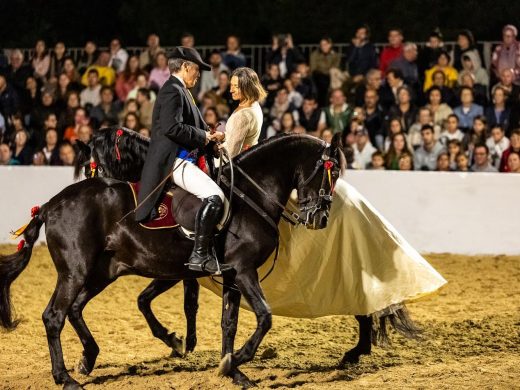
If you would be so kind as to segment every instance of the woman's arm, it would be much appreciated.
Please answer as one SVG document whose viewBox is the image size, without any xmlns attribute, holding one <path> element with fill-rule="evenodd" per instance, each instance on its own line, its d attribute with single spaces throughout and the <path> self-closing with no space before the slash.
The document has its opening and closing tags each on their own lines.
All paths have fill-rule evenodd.
<svg viewBox="0 0 520 390">
<path fill-rule="evenodd" d="M 224 145 L 231 159 L 241 152 L 244 145 L 244 142 L 247 136 L 254 128 L 256 120 L 254 116 L 247 110 L 242 110 L 235 114 L 231 123 L 232 127 L 226 130 L 226 139 Z"/>
</svg>

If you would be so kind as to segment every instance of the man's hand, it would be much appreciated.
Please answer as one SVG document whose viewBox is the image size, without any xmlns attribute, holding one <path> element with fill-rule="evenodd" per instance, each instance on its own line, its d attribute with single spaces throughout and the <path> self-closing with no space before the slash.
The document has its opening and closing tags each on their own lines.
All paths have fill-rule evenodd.
<svg viewBox="0 0 520 390">
<path fill-rule="evenodd" d="M 215 141 L 216 142 L 222 142 L 225 138 L 225 134 L 222 132 L 216 131 L 213 133 L 208 133 L 207 131 L 206 136 L 207 142 Z"/>
</svg>

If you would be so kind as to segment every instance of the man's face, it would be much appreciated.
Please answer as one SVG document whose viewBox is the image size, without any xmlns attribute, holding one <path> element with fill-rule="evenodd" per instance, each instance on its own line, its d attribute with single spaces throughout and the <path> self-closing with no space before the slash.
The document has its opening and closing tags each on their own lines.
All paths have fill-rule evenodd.
<svg viewBox="0 0 520 390">
<path fill-rule="evenodd" d="M 474 153 L 474 159 L 476 164 L 480 166 L 486 165 L 486 164 L 488 160 L 488 156 L 486 151 L 485 148 L 481 147 L 476 147 Z"/>
<path fill-rule="evenodd" d="M 388 73 L 386 78 L 388 83 L 391 87 L 394 87 L 398 85 L 399 79 L 395 77 L 394 73 L 393 72 L 389 72 L 391 73 Z"/>
<path fill-rule="evenodd" d="M 150 48 L 155 48 L 159 46 L 159 38 L 157 35 L 153 34 L 152 34 L 148 37 L 147 44 Z"/>
<path fill-rule="evenodd" d="M 106 52 L 101 52 L 103 53 L 100 53 L 98 60 L 99 65 L 102 66 L 108 66 L 108 64 L 110 60 L 110 54 Z"/>
<path fill-rule="evenodd" d="M 181 46 L 193 48 L 194 46 L 194 37 L 192 36 L 186 36 L 181 39 Z"/>
<path fill-rule="evenodd" d="M 429 38 L 429 41 L 430 47 L 435 49 L 436 48 L 440 47 L 440 44 L 441 42 L 439 38 L 435 36 L 433 36 Z"/>
<path fill-rule="evenodd" d="M 433 85 L 440 87 L 443 87 L 445 84 L 445 77 L 443 73 L 442 72 L 438 72 L 434 74 L 433 79 Z"/>
<path fill-rule="evenodd" d="M 463 168 L 467 168 L 468 164 L 468 159 L 466 155 L 464 154 L 462 154 L 457 156 L 457 165 L 459 169 Z"/>
<path fill-rule="evenodd" d="M 85 52 L 88 54 L 93 54 L 96 50 L 97 47 L 96 46 L 94 42 L 90 41 L 88 41 L 85 46 Z"/>
<path fill-rule="evenodd" d="M 84 110 L 80 109 L 78 109 L 75 114 L 74 118 L 76 126 L 77 125 L 82 125 L 86 123 L 86 114 Z"/>
<path fill-rule="evenodd" d="M 388 40 L 390 45 L 395 47 L 399 46 L 402 42 L 403 41 L 403 37 L 401 33 L 398 31 L 393 30 L 389 32 L 388 36 Z"/>
<path fill-rule="evenodd" d="M 101 94 L 101 99 L 102 103 L 107 104 L 111 104 L 113 100 L 113 95 L 111 90 L 105 89 Z"/>
<path fill-rule="evenodd" d="M 491 130 L 491 135 L 493 140 L 497 143 L 501 141 L 504 135 L 504 134 L 500 128 L 496 128 L 496 127 Z"/>
<path fill-rule="evenodd" d="M 515 37 L 512 30 L 510 29 L 505 29 L 503 33 L 503 41 L 506 46 L 509 46 L 513 44 L 515 40 Z"/>
<path fill-rule="evenodd" d="M 365 94 L 364 102 L 365 102 L 366 107 L 370 108 L 374 108 L 377 104 L 378 100 L 378 96 L 376 92 L 371 90 L 367 90 Z"/>
<path fill-rule="evenodd" d="M 360 40 L 361 41 L 365 41 L 367 38 L 367 32 L 366 28 L 362 27 L 357 30 L 355 35 L 356 39 Z"/>
<path fill-rule="evenodd" d="M 196 84 L 200 76 L 199 66 L 197 64 L 191 63 L 185 63 L 183 66 L 185 70 L 183 79 L 186 84 L 187 89 L 188 88 L 193 88 Z"/>
<path fill-rule="evenodd" d="M 297 86 L 301 84 L 301 80 L 302 78 L 301 74 L 297 72 L 293 72 L 290 76 L 290 79 L 293 86 Z"/>
<path fill-rule="evenodd" d="M 7 164 L 11 158 L 11 152 L 8 145 L 4 144 L 0 144 L 0 164 Z"/>
<path fill-rule="evenodd" d="M 466 89 L 464 89 L 461 94 L 461 102 L 464 104 L 471 104 L 473 101 L 473 96 L 470 90 Z"/>
<path fill-rule="evenodd" d="M 379 71 L 371 73 L 369 76 L 368 75 L 367 82 L 368 86 L 372 88 L 377 90 L 380 88 L 382 81 L 382 73 Z"/>
<path fill-rule="evenodd" d="M 429 129 L 428 130 L 424 130 L 421 132 L 423 143 L 426 145 L 431 145 L 434 141 L 434 136 L 433 132 Z"/>
<path fill-rule="evenodd" d="M 518 150 L 520 147 L 520 135 L 516 134 L 512 134 L 510 138 L 510 141 L 511 145 L 513 148 Z"/>
<path fill-rule="evenodd" d="M 513 74 L 510 69 L 506 69 L 502 71 L 500 77 L 502 85 L 509 86 L 512 84 L 514 77 L 513 78 Z"/>
<path fill-rule="evenodd" d="M 330 41 L 325 39 L 322 39 L 320 42 L 320 48 L 322 52 L 326 54 L 330 52 L 332 48 L 332 45 Z"/>
<path fill-rule="evenodd" d="M 88 83 L 90 87 L 95 87 L 98 83 L 98 75 L 94 72 L 92 72 L 88 74 Z"/>
<path fill-rule="evenodd" d="M 405 59 L 409 62 L 413 62 L 417 59 L 418 53 L 416 48 L 411 47 L 407 47 L 406 50 L 403 51 L 403 55 Z"/>
<path fill-rule="evenodd" d="M 10 56 L 10 59 L 12 68 L 16 69 L 20 68 L 23 62 L 23 57 L 17 51 Z"/>
<path fill-rule="evenodd" d="M 75 157 L 75 153 L 73 147 L 70 145 L 66 145 L 61 146 L 59 154 L 60 158 L 60 159 L 63 163 L 63 164 L 68 166 L 73 165 Z"/>
<path fill-rule="evenodd" d="M 222 59 L 221 55 L 218 53 L 212 53 L 209 60 L 211 66 L 216 68 L 220 66 Z"/>
<path fill-rule="evenodd" d="M 368 142 L 368 138 L 367 134 L 363 131 L 358 131 L 354 134 L 356 134 L 356 142 L 360 147 L 364 146 Z"/>
<path fill-rule="evenodd" d="M 520 170 L 520 158 L 518 154 L 516 153 L 511 153 L 508 157 L 508 165 L 511 171 L 516 172 L 519 170 Z"/>
<path fill-rule="evenodd" d="M 117 52 L 121 47 L 120 41 L 117 39 L 113 39 L 110 44 L 110 48 L 112 52 Z"/>
<path fill-rule="evenodd" d="M 306 114 L 310 114 L 317 108 L 317 104 L 315 100 L 313 99 L 305 99 L 303 103 L 303 112 Z"/>
<path fill-rule="evenodd" d="M 83 125 L 79 128 L 78 133 L 78 139 L 87 145 L 89 141 L 90 141 L 92 133 L 92 129 L 87 125 Z"/>
<path fill-rule="evenodd" d="M 237 38 L 233 36 L 229 36 L 227 40 L 227 47 L 229 51 L 234 51 L 238 50 L 238 46 L 239 46 Z"/>
<path fill-rule="evenodd" d="M 344 104 L 346 99 L 345 98 L 344 94 L 340 91 L 334 91 L 332 95 L 331 96 L 331 104 L 334 106 L 340 106 Z"/>
<path fill-rule="evenodd" d="M 45 137 L 46 143 L 49 145 L 56 145 L 57 141 L 57 132 L 54 130 L 48 130 Z"/>
<path fill-rule="evenodd" d="M 457 130 L 458 126 L 458 120 L 454 117 L 449 117 L 447 120 L 447 130 L 451 132 L 455 132 Z"/>
<path fill-rule="evenodd" d="M 371 158 L 372 163 L 372 166 L 375 168 L 381 168 L 384 164 L 384 160 L 382 156 L 380 155 L 376 155 Z"/>
</svg>

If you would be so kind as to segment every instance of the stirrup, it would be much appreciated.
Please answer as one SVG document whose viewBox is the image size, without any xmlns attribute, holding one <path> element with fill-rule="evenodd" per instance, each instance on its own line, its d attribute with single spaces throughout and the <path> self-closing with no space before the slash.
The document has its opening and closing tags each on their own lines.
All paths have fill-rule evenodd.
<svg viewBox="0 0 520 390">
<path fill-rule="evenodd" d="M 216 276 L 222 275 L 222 272 L 226 272 L 231 270 L 234 268 L 230 265 L 226 264 L 221 264 L 216 260 L 211 259 L 207 259 L 200 263 L 185 263 L 185 267 L 187 265 L 189 270 L 201 272 Z M 209 271 L 206 267 L 207 264 L 214 261 L 216 262 L 216 265 L 217 269 L 215 272 Z"/>
</svg>

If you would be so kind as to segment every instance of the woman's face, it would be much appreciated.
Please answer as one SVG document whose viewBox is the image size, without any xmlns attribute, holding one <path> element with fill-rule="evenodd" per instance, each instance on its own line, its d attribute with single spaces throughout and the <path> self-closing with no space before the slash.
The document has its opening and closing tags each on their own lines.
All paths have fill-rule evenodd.
<svg viewBox="0 0 520 390">
<path fill-rule="evenodd" d="M 70 82 L 70 80 L 68 76 L 64 73 L 61 73 L 58 79 L 58 83 L 61 89 L 66 89 Z"/>
<path fill-rule="evenodd" d="M 26 89 L 31 90 L 33 90 L 37 88 L 37 83 L 35 78 L 33 77 L 28 77 L 26 81 Z"/>
<path fill-rule="evenodd" d="M 396 134 L 400 132 L 401 130 L 401 125 L 399 121 L 395 119 L 391 121 L 390 126 L 390 130 L 391 134 Z"/>
<path fill-rule="evenodd" d="M 238 81 L 238 77 L 237 76 L 233 76 L 231 79 L 230 86 L 230 90 L 233 100 L 238 101 L 240 101 L 242 99 L 242 95 L 241 91 L 239 87 Z"/>
<path fill-rule="evenodd" d="M 225 90 L 227 90 L 229 85 L 229 78 L 227 74 L 225 73 L 221 73 L 219 76 L 218 80 L 220 89 Z"/>
<path fill-rule="evenodd" d="M 64 61 L 64 70 L 69 73 L 73 72 L 75 69 L 75 65 L 71 58 Z"/>
<path fill-rule="evenodd" d="M 463 168 L 467 168 L 468 164 L 468 159 L 466 155 L 464 154 L 457 156 L 457 166 L 459 169 Z"/>
<path fill-rule="evenodd" d="M 412 169 L 412 161 L 410 157 L 411 156 L 406 155 L 399 159 L 399 170 L 401 170 L 408 171 Z"/>
<path fill-rule="evenodd" d="M 450 156 L 456 156 L 460 151 L 460 146 L 454 143 L 449 143 L 449 145 L 448 147 Z"/>
<path fill-rule="evenodd" d="M 133 115 L 128 115 L 125 121 L 125 127 L 126 127 L 133 130 L 136 128 L 137 124 L 137 120 L 135 116 Z"/>
<path fill-rule="evenodd" d="M 497 104 L 503 104 L 505 101 L 505 96 L 504 92 L 501 88 L 497 88 L 494 93 L 493 98 L 494 103 Z"/>
<path fill-rule="evenodd" d="M 140 88 L 144 88 L 146 87 L 148 82 L 146 76 L 144 75 L 139 75 L 137 78 L 136 85 Z"/>
<path fill-rule="evenodd" d="M 77 94 L 73 93 L 74 94 L 70 94 L 67 103 L 68 107 L 73 108 L 79 107 L 79 97 Z"/>
<path fill-rule="evenodd" d="M 214 125 L 216 124 L 218 120 L 217 115 L 216 115 L 214 110 L 207 110 L 204 115 L 204 121 L 209 125 Z"/>
<path fill-rule="evenodd" d="M 269 68 L 269 74 L 272 80 L 273 79 L 278 79 L 280 75 L 280 73 L 278 65 L 274 64 L 271 64 Z"/>
<path fill-rule="evenodd" d="M 520 159 L 517 153 L 511 153 L 508 157 L 508 165 L 511 171 L 514 172 L 520 172 Z"/>
<path fill-rule="evenodd" d="M 423 125 L 425 124 L 429 124 L 431 121 L 431 116 L 429 110 L 424 110 L 424 109 L 420 111 L 419 116 L 419 123 Z"/>
<path fill-rule="evenodd" d="M 15 145 L 18 147 L 24 147 L 27 141 L 27 133 L 26 135 L 25 131 L 19 131 L 16 133 L 15 140 Z"/>
<path fill-rule="evenodd" d="M 438 65 L 442 67 L 444 67 L 448 65 L 449 64 L 449 60 L 447 56 L 445 54 L 441 54 L 438 59 Z"/>
<path fill-rule="evenodd" d="M 449 157 L 445 154 L 440 155 L 437 162 L 437 167 L 439 171 L 448 171 L 449 169 Z"/>
<path fill-rule="evenodd" d="M 53 102 L 53 98 L 51 94 L 47 92 L 42 94 L 42 104 L 46 107 L 47 107 L 51 106 Z"/>
<path fill-rule="evenodd" d="M 139 60 L 137 56 L 131 56 L 129 60 L 129 68 L 132 73 L 137 71 L 139 67 Z"/>
<path fill-rule="evenodd" d="M 42 40 L 38 40 L 36 43 L 35 50 L 37 54 L 42 54 L 45 50 L 46 49 L 45 42 Z"/>
<path fill-rule="evenodd" d="M 457 42 L 460 48 L 465 49 L 467 49 L 468 48 L 470 43 L 466 35 L 458 35 Z"/>
<path fill-rule="evenodd" d="M 293 125 L 294 127 L 294 122 L 291 114 L 287 113 L 282 116 L 282 127 L 284 130 L 288 129 L 292 129 Z"/>
<path fill-rule="evenodd" d="M 166 56 L 162 53 L 161 53 L 157 55 L 156 59 L 158 68 L 163 69 L 167 67 L 167 60 Z"/>
<path fill-rule="evenodd" d="M 479 119 L 475 119 L 473 125 L 474 132 L 477 134 L 482 134 L 485 128 L 485 126 L 483 122 Z"/>
<path fill-rule="evenodd" d="M 436 90 L 434 90 L 430 92 L 429 99 L 430 103 L 434 105 L 439 105 L 441 102 L 442 97 L 440 91 Z"/>
<path fill-rule="evenodd" d="M 48 130 L 45 137 L 46 143 L 49 145 L 55 145 L 57 142 L 57 132 L 53 130 Z"/>
<path fill-rule="evenodd" d="M 14 127 L 17 131 L 23 129 L 23 124 L 21 119 L 17 117 L 14 117 L 13 120 L 13 125 Z"/>
<path fill-rule="evenodd" d="M 131 102 L 129 102 L 127 106 L 127 112 L 130 113 L 136 113 L 138 110 L 138 106 L 137 102 L 133 101 Z"/>
<path fill-rule="evenodd" d="M 398 96 L 398 99 L 401 104 L 406 104 L 410 102 L 410 95 L 407 89 L 401 89 Z"/>
<path fill-rule="evenodd" d="M 332 142 L 333 135 L 332 131 L 328 130 L 327 130 L 322 133 L 322 140 L 329 144 Z"/>
<path fill-rule="evenodd" d="M 393 144 L 395 151 L 399 153 L 403 151 L 405 147 L 405 141 L 404 136 L 400 135 L 396 135 L 393 140 Z"/>
<path fill-rule="evenodd" d="M 445 77 L 443 73 L 441 72 L 436 72 L 433 76 L 433 83 L 435 86 L 442 87 L 445 85 Z"/>
</svg>

